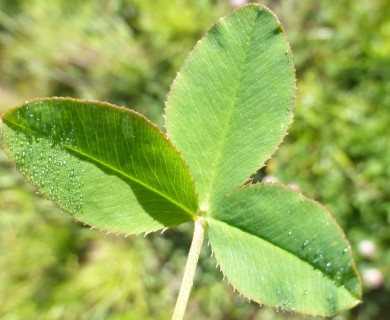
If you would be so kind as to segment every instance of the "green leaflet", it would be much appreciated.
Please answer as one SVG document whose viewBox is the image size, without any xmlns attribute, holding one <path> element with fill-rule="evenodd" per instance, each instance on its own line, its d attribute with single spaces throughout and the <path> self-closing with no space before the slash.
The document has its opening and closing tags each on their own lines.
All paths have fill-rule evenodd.
<svg viewBox="0 0 390 320">
<path fill-rule="evenodd" d="M 200 208 L 205 211 L 212 206 L 214 199 L 242 184 L 270 157 L 282 140 L 292 119 L 294 105 L 295 79 L 292 55 L 283 30 L 277 18 L 265 7 L 254 5 L 248 5 L 237 10 L 217 23 L 198 44 L 189 56 L 176 78 L 167 101 L 166 116 L 167 133 L 183 154 L 195 179 L 200 201 Z"/>
<path fill-rule="evenodd" d="M 360 283 L 348 243 L 339 227 L 325 208 L 315 202 L 304 197 L 301 193 L 280 186 L 269 184 L 259 184 L 248 187 L 243 187 L 232 192 L 213 207 L 207 220 L 210 244 L 221 269 L 231 284 L 245 296 L 260 303 L 276 307 L 280 309 L 314 315 L 329 316 L 358 304 L 361 295 Z"/>
<path fill-rule="evenodd" d="M 77 219 L 94 227 L 108 231 L 130 233 L 148 232 L 191 221 L 197 210 L 197 200 L 192 179 L 183 160 L 175 148 L 158 129 L 142 116 L 132 111 L 104 103 L 81 101 L 69 99 L 44 99 L 30 102 L 8 112 L 3 115 L 2 142 L 4 148 L 22 174 L 46 196 Z"/>
</svg>

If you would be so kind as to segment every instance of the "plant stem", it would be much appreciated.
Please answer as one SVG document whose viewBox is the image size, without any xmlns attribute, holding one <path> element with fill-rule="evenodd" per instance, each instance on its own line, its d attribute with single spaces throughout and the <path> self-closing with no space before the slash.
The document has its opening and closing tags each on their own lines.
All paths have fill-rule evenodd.
<svg viewBox="0 0 390 320">
<path fill-rule="evenodd" d="M 188 257 L 186 264 L 183 278 L 180 290 L 173 315 L 171 320 L 182 320 L 184 317 L 184 315 L 193 283 L 194 276 L 204 238 L 205 227 L 204 224 L 204 219 L 200 217 L 195 222 L 194 232 L 192 241 Z"/>
</svg>

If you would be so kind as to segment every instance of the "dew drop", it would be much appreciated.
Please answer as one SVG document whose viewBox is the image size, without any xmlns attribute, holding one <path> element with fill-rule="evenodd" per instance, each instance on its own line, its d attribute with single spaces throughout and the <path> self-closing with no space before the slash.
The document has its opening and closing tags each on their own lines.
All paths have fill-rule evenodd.
<svg viewBox="0 0 390 320">
<path fill-rule="evenodd" d="M 309 245 L 310 241 L 307 239 L 303 242 L 302 247 L 305 248 Z"/>
</svg>

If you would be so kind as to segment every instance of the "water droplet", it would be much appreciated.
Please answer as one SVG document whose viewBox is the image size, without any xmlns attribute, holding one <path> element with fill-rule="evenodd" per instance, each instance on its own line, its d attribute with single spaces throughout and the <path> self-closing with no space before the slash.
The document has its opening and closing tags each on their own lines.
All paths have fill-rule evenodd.
<svg viewBox="0 0 390 320">
<path fill-rule="evenodd" d="M 285 56 L 286 56 L 288 62 L 292 61 L 291 60 L 290 53 L 287 49 L 285 52 Z"/>
</svg>

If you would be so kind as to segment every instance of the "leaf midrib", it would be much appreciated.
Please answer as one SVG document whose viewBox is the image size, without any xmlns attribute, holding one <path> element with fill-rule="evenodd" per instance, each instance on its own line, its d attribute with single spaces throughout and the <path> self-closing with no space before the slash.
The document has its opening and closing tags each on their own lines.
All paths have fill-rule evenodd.
<svg viewBox="0 0 390 320">
<path fill-rule="evenodd" d="M 251 31 L 247 38 L 250 39 L 245 43 L 247 44 L 245 52 L 245 56 L 242 63 L 240 67 L 240 78 L 238 79 L 236 87 L 231 97 L 231 104 L 230 111 L 227 117 L 227 124 L 224 129 L 222 133 L 222 138 L 220 141 L 218 151 L 215 157 L 214 168 L 215 168 L 212 172 L 206 197 L 204 201 L 208 208 L 210 198 L 213 191 L 213 186 L 216 180 L 217 172 L 219 171 L 218 166 L 221 161 L 222 156 L 224 151 L 226 147 L 227 138 L 229 130 L 232 124 L 232 119 L 237 107 L 238 100 L 234 98 L 236 98 L 242 87 L 243 80 L 246 68 L 247 68 L 249 56 L 249 48 L 251 47 L 253 40 L 255 27 L 257 18 L 254 19 Z"/>
<path fill-rule="evenodd" d="M 55 139 L 50 139 L 45 135 L 28 127 L 19 124 L 3 116 L 2 120 L 6 124 L 10 124 L 16 127 L 21 129 L 21 131 L 29 132 L 33 135 L 42 137 L 49 141 L 53 141 L 59 144 L 63 147 L 90 160 L 103 166 L 119 175 L 131 180 L 157 194 L 164 198 L 176 206 L 181 209 L 193 219 L 196 215 L 190 209 L 184 206 L 165 194 L 145 183 L 139 180 L 133 176 L 129 175 L 102 161 L 95 158 L 90 155 L 83 152 L 69 145 L 63 143 Z"/>
<path fill-rule="evenodd" d="M 333 282 L 333 278 L 322 269 L 312 264 L 308 261 L 297 255 L 293 252 L 284 248 L 277 244 L 261 236 L 255 234 L 249 231 L 228 223 L 228 222 L 214 218 L 210 216 L 206 219 L 211 219 L 217 222 L 218 223 L 222 223 L 229 226 L 229 227 L 237 229 L 256 238 L 260 239 L 278 248 L 287 253 L 292 255 L 307 264 L 314 268 L 312 269 L 318 270 L 330 280 L 333 284 L 339 288 L 344 289 L 353 297 L 358 300 L 360 299 L 354 295 L 354 293 L 349 290 L 346 286 L 340 285 L 339 285 L 335 282 Z"/>
</svg>

